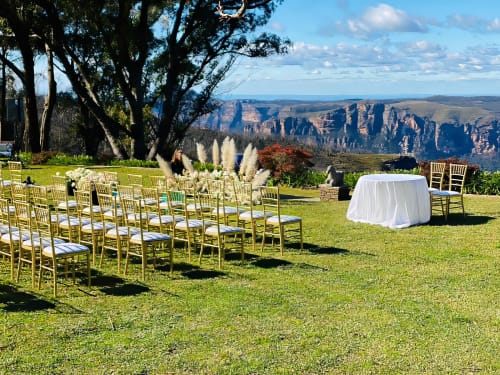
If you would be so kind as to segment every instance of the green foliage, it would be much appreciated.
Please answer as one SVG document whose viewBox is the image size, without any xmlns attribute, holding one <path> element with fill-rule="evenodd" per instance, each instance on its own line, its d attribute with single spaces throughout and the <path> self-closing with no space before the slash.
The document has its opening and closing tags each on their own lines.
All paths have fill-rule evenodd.
<svg viewBox="0 0 500 375">
<path fill-rule="evenodd" d="M 43 151 L 39 153 L 35 153 L 31 155 L 31 164 L 36 165 L 38 165 L 47 164 L 50 159 L 55 157 L 59 154 L 58 153 L 57 151 Z"/>
<path fill-rule="evenodd" d="M 309 169 L 297 174 L 291 174 L 285 173 L 280 177 L 280 182 L 288 186 L 293 187 L 316 187 L 325 182 L 326 177 L 326 173 L 312 170 Z"/>
<path fill-rule="evenodd" d="M 96 165 L 96 159 L 90 156 L 84 155 L 69 155 L 58 153 L 57 154 L 48 159 L 46 163 L 48 165 L 88 165 Z"/>
<path fill-rule="evenodd" d="M 492 172 L 477 170 L 472 173 L 472 174 L 465 188 L 468 193 L 476 194 L 489 195 L 500 195 L 500 171 Z"/>
<path fill-rule="evenodd" d="M 215 170 L 222 170 L 222 167 L 220 166 L 215 167 L 213 164 L 213 163 L 208 162 L 204 163 L 202 163 L 198 161 L 194 161 L 193 164 L 193 168 L 197 171 L 205 171 L 212 172 Z"/>
<path fill-rule="evenodd" d="M 160 167 L 157 161 L 149 160 L 129 159 L 131 160 L 114 160 L 110 161 L 110 165 L 114 166 L 133 167 L 155 168 L 156 168 Z"/>
</svg>

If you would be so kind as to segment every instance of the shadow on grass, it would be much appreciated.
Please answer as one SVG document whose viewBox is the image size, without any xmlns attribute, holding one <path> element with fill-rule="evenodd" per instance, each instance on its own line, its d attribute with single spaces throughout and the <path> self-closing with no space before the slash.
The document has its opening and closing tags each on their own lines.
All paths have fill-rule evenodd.
<svg viewBox="0 0 500 375">
<path fill-rule="evenodd" d="M 190 271 L 183 272 L 182 275 L 183 276 L 189 279 L 211 279 L 227 275 L 223 272 L 215 270 L 195 269 L 194 269 Z"/>
<path fill-rule="evenodd" d="M 284 267 L 292 265 L 294 263 L 284 260 L 285 259 L 267 258 L 260 258 L 250 263 L 255 266 L 266 269 L 276 268 L 280 267 Z"/>
<path fill-rule="evenodd" d="M 487 223 L 490 221 L 495 219 L 494 217 L 486 216 L 482 216 L 466 215 L 465 217 L 459 213 L 457 214 L 453 213 L 448 215 L 448 219 L 445 220 L 444 216 L 432 216 L 430 222 L 427 223 L 427 225 L 434 226 L 467 226 L 482 225 Z"/>
<path fill-rule="evenodd" d="M 0 304 L 6 305 L 0 309 L 8 312 L 30 312 L 51 309 L 53 309 L 57 306 L 53 303 L 39 298 L 36 295 L 20 291 L 16 288 L 9 285 L 0 284 Z"/>
<path fill-rule="evenodd" d="M 126 280 L 118 276 L 112 275 L 104 275 L 100 273 L 92 276 L 92 287 L 98 287 L 104 294 L 116 296 L 131 296 L 136 295 L 147 292 L 150 290 L 147 286 L 135 283 L 127 283 Z"/>
</svg>

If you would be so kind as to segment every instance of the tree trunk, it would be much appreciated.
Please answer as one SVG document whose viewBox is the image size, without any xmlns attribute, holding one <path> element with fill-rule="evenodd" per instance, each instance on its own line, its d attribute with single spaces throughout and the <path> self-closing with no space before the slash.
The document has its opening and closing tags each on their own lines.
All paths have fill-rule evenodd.
<svg viewBox="0 0 500 375">
<path fill-rule="evenodd" d="M 37 153 L 41 151 L 40 142 L 40 132 L 38 118 L 37 104 L 36 100 L 34 67 L 33 56 L 29 57 L 30 56 L 25 57 L 23 53 L 23 60 L 25 69 L 24 74 L 25 79 L 24 84 L 24 98 L 25 106 L 24 110 L 25 116 L 25 124 L 23 138 L 23 151 Z"/>
<path fill-rule="evenodd" d="M 41 150 L 45 151 L 49 150 L 50 146 L 50 137 L 51 121 L 53 110 L 55 105 L 57 90 L 57 84 L 55 80 L 54 73 L 53 54 L 49 47 L 46 43 L 45 48 L 46 46 L 47 64 L 48 64 L 47 71 L 48 92 L 45 98 L 44 108 L 40 124 L 40 142 Z"/>
</svg>

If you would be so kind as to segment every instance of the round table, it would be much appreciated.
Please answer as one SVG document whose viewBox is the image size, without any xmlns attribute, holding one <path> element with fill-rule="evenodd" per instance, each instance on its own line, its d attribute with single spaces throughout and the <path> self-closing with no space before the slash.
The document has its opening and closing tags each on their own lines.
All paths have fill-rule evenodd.
<svg viewBox="0 0 500 375">
<path fill-rule="evenodd" d="M 346 216 L 351 221 L 364 223 L 375 224 L 391 228 L 404 228 L 413 225 L 425 223 L 430 220 L 430 200 L 426 177 L 407 174 L 372 174 L 361 176 L 355 187 Z"/>
</svg>

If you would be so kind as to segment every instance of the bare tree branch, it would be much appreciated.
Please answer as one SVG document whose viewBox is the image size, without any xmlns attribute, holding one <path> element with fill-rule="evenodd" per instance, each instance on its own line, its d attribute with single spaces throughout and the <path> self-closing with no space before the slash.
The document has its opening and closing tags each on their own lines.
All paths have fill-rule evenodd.
<svg viewBox="0 0 500 375">
<path fill-rule="evenodd" d="M 222 20 L 226 20 L 239 19 L 244 17 L 246 10 L 248 6 L 248 0 L 242 0 L 242 4 L 240 8 L 234 13 L 232 14 L 224 13 L 224 10 L 220 0 L 217 9 L 219 11 L 220 19 Z"/>
</svg>

